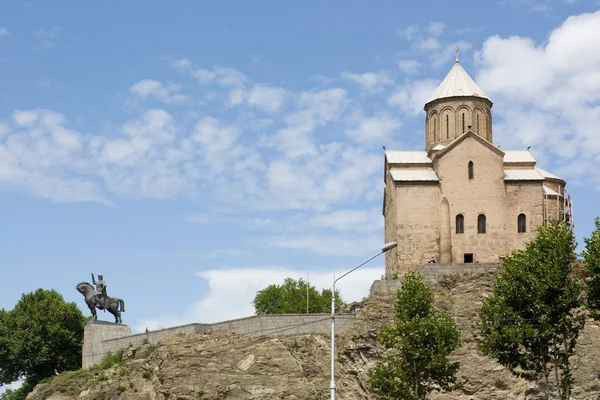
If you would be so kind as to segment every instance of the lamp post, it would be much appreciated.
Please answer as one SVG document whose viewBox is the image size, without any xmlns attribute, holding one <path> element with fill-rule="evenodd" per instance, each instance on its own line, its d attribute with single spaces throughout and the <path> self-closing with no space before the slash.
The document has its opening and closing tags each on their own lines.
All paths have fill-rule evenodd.
<svg viewBox="0 0 600 400">
<path fill-rule="evenodd" d="M 336 396 L 335 371 L 335 292 L 335 288 L 336 282 L 380 255 L 396 247 L 397 247 L 397 242 L 389 242 L 381 250 L 381 251 L 352 269 L 339 277 L 333 281 L 331 307 L 331 375 L 330 390 L 331 400 L 335 400 Z"/>
</svg>

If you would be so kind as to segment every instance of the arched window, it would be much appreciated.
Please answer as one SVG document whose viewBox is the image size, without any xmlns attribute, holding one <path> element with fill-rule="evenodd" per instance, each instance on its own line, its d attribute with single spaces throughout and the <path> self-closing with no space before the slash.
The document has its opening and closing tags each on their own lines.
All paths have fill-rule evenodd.
<svg viewBox="0 0 600 400">
<path fill-rule="evenodd" d="M 477 121 L 476 126 L 477 131 L 478 135 L 480 133 L 479 118 L 479 114 L 477 114 L 476 119 L 477 120 L 476 123 Z"/>
<path fill-rule="evenodd" d="M 436 141 L 437 141 L 436 126 L 436 120 L 434 117 L 433 123 L 434 121 L 433 128 L 433 140 Z"/>
<path fill-rule="evenodd" d="M 474 165 L 472 161 L 469 161 L 468 166 L 468 179 L 470 180 L 474 179 Z"/>
<path fill-rule="evenodd" d="M 462 113 L 462 133 L 465 133 L 465 115 L 466 114 Z"/>
<path fill-rule="evenodd" d="M 486 234 L 486 216 L 482 214 L 481 213 L 478 217 L 477 223 L 478 229 L 478 233 L 484 234 L 485 232 Z"/>
<path fill-rule="evenodd" d="M 525 233 L 526 231 L 526 215 L 522 213 L 518 215 L 518 233 Z"/>
<path fill-rule="evenodd" d="M 446 137 L 449 138 L 449 115 L 446 115 Z"/>
<path fill-rule="evenodd" d="M 464 232 L 464 217 L 462 214 L 458 214 L 456 217 L 456 234 L 463 234 Z"/>
</svg>

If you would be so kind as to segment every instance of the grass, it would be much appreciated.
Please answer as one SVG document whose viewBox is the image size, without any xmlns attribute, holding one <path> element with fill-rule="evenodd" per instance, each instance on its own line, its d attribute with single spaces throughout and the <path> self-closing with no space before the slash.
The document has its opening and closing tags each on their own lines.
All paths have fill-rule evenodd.
<svg viewBox="0 0 600 400">
<path fill-rule="evenodd" d="M 106 354 L 102 360 L 98 365 L 99 370 L 100 369 L 107 369 L 113 366 L 122 364 L 124 363 L 123 354 L 123 350 L 120 350 L 115 353 L 114 354 L 110 352 Z"/>
</svg>

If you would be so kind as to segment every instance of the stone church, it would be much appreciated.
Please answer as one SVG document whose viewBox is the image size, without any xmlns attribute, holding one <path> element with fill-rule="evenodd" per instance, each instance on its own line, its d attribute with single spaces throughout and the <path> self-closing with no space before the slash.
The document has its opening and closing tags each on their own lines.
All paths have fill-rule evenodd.
<svg viewBox="0 0 600 400">
<path fill-rule="evenodd" d="M 552 220 L 564 221 L 572 228 L 571 205 L 564 180 L 536 166 L 536 161 L 528 150 L 504 151 L 493 144 L 492 102 L 462 67 L 457 57 L 455 64 L 424 107 L 426 114 L 424 151 L 385 150 L 383 214 L 385 221 L 385 242 L 398 241 L 398 247 L 386 253 L 386 275 L 401 274 L 433 260 L 444 263 L 479 263 L 497 262 L 514 249 L 523 249 L 535 236 L 537 229 Z"/>
</svg>

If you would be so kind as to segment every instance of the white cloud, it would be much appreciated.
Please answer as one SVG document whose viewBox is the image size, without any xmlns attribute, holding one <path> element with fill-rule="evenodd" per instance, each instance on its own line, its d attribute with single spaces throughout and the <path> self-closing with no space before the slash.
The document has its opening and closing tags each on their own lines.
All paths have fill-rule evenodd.
<svg viewBox="0 0 600 400">
<path fill-rule="evenodd" d="M 484 25 L 479 25 L 477 26 L 472 26 L 461 28 L 456 29 L 455 33 L 458 35 L 473 34 L 479 33 L 488 28 Z"/>
<path fill-rule="evenodd" d="M 47 110 L 38 109 L 36 110 L 18 110 L 13 113 L 13 127 L 7 129 L 0 145 L 0 182 L 4 188 L 21 190 L 34 195 L 61 202 L 94 201 L 107 202 L 94 182 L 88 179 L 86 175 L 93 173 L 90 161 L 82 157 L 83 139 L 81 134 L 66 127 L 67 120 L 64 115 Z"/>
<path fill-rule="evenodd" d="M 384 114 L 372 117 L 356 116 L 356 123 L 351 127 L 346 130 L 347 135 L 357 141 L 362 142 L 374 142 L 384 140 L 390 137 L 395 133 L 397 133 L 402 124 L 400 121 L 388 115 Z"/>
<path fill-rule="evenodd" d="M 383 216 L 380 208 L 375 208 L 366 210 L 349 210 L 345 209 L 324 213 L 318 213 L 309 219 L 309 224 L 314 227 L 319 228 L 332 229 L 338 231 L 356 231 L 361 232 L 380 231 L 383 227 Z"/>
<path fill-rule="evenodd" d="M 60 35 L 60 27 L 55 27 L 48 29 L 44 29 L 40 28 L 31 34 L 39 41 L 41 46 L 47 49 L 55 49 L 58 45 L 58 39 Z"/>
<path fill-rule="evenodd" d="M 130 88 L 130 92 L 142 98 L 153 97 L 162 102 L 168 104 L 176 104 L 188 102 L 190 97 L 182 94 L 176 93 L 181 90 L 180 86 L 172 84 L 163 85 L 163 84 L 155 80 L 147 79 L 136 83 Z"/>
<path fill-rule="evenodd" d="M 422 67 L 422 65 L 419 61 L 415 60 L 406 59 L 402 60 L 399 60 L 397 63 L 399 70 L 408 75 L 412 75 L 416 74 Z"/>
<path fill-rule="evenodd" d="M 352 81 L 359 85 L 362 90 L 372 92 L 381 90 L 388 86 L 393 84 L 393 80 L 384 72 L 368 72 L 360 74 L 358 73 L 343 72 L 341 75 L 342 78 Z"/>
<path fill-rule="evenodd" d="M 264 143 L 281 151 L 286 158 L 292 158 L 317 154 L 317 149 L 312 135 L 317 127 L 339 120 L 349 102 L 346 90 L 337 88 L 304 92 L 296 97 L 295 105 L 297 110 L 286 115 L 283 120 L 286 125 L 280 129 L 271 137 L 264 139 Z"/>
<path fill-rule="evenodd" d="M 439 37 L 443 32 L 445 28 L 445 24 L 443 22 L 437 21 L 434 21 L 430 22 L 427 28 L 427 32 L 432 36 L 435 37 Z"/>
<path fill-rule="evenodd" d="M 399 34 L 405 38 L 406 40 L 411 41 L 419 34 L 420 30 L 421 29 L 417 26 L 415 25 L 411 25 L 404 28 L 399 31 Z"/>
<path fill-rule="evenodd" d="M 199 84 L 203 85 L 215 83 L 222 87 L 239 87 L 244 86 L 249 79 L 242 73 L 233 68 L 216 66 L 209 68 L 195 68 L 193 64 L 186 58 L 181 59 L 173 59 L 169 61 L 169 64 L 176 70 L 181 73 L 188 73 L 196 79 Z"/>
<path fill-rule="evenodd" d="M 8 29 L 4 27 L 0 27 L 0 38 L 4 37 L 9 35 L 9 33 Z"/>
<path fill-rule="evenodd" d="M 437 81 L 430 79 L 424 79 L 408 83 L 397 87 L 395 91 L 388 99 L 388 104 L 397 107 L 404 112 L 412 116 L 419 116 L 423 111 L 423 106 L 435 91 L 439 83 Z"/>
<path fill-rule="evenodd" d="M 0 396 L 8 389 L 15 390 L 19 389 L 22 386 L 23 382 L 24 381 L 18 381 L 11 383 L 0 387 Z"/>
<path fill-rule="evenodd" d="M 564 23 L 553 31 L 546 42 L 539 45 L 529 38 L 515 37 L 503 38 L 495 36 L 488 39 L 477 56 L 480 67 L 478 82 L 495 103 L 498 111 L 495 115 L 495 135 L 512 147 L 521 147 L 535 143 L 535 149 L 543 158 L 554 161 L 554 167 L 572 182 L 599 184 L 599 175 L 582 172 L 599 170 L 600 166 L 600 138 L 595 131 L 600 121 L 600 54 L 595 50 L 600 39 L 600 11 L 567 18 Z M 584 168 L 573 168 L 574 164 Z"/>
<path fill-rule="evenodd" d="M 198 277 L 208 282 L 209 290 L 204 297 L 192 304 L 188 310 L 179 315 L 164 315 L 138 321 L 133 326 L 139 332 L 143 332 L 146 327 L 152 330 L 194 322 L 207 323 L 221 321 L 253 315 L 254 311 L 252 303 L 257 291 L 271 284 L 281 284 L 286 277 L 306 279 L 306 269 L 297 270 L 277 267 L 213 269 L 197 273 Z M 367 296 L 371 285 L 373 281 L 380 278 L 383 267 L 365 266 L 348 275 L 335 286 L 340 291 L 342 298 L 347 302 L 358 301 Z M 309 264 L 309 282 L 319 290 L 331 287 L 333 279 L 333 271 L 328 268 L 324 271 Z M 337 276 L 351 269 L 355 265 L 343 266 L 338 265 L 336 269 Z M 356 260 L 357 266 L 363 260 Z M 376 246 L 374 252 L 380 247 Z M 230 295 L 235 292 L 235 296 Z"/>
<path fill-rule="evenodd" d="M 278 111 L 283 107 L 286 97 L 286 92 L 283 88 L 266 85 L 256 84 L 248 94 L 247 103 L 250 105 L 271 113 Z"/>
</svg>

